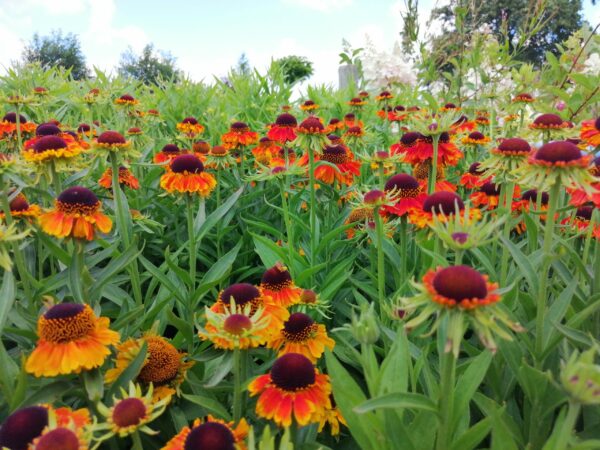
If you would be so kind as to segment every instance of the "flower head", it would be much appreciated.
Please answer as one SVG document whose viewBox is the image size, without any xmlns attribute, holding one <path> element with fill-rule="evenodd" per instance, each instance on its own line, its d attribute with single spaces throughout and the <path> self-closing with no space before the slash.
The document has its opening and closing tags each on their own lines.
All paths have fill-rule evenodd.
<svg viewBox="0 0 600 450">
<path fill-rule="evenodd" d="M 292 141 L 296 139 L 296 134 L 295 130 L 298 125 L 296 118 L 292 114 L 284 113 L 278 116 L 274 124 L 270 128 L 267 134 L 268 137 L 273 140 L 279 142 L 284 143 Z"/>
<path fill-rule="evenodd" d="M 598 119 L 584 121 L 582 122 L 580 136 L 583 141 L 587 144 L 591 146 L 596 147 L 600 146 L 600 117 L 596 118 Z"/>
<path fill-rule="evenodd" d="M 272 348 L 277 351 L 279 356 L 289 353 L 296 353 L 304 355 L 314 363 L 321 357 L 326 348 L 333 349 L 335 342 L 328 336 L 324 325 L 316 323 L 311 317 L 304 313 L 297 312 L 292 314 L 284 324 L 282 329 L 268 342 L 268 347 Z"/>
<path fill-rule="evenodd" d="M 421 186 L 417 179 L 407 174 L 402 174 L 395 175 L 388 179 L 385 185 L 385 191 L 393 192 L 398 201 L 393 205 L 382 208 L 384 212 L 393 214 L 397 216 L 404 216 L 411 210 L 421 208 L 426 195 L 422 190 Z"/>
<path fill-rule="evenodd" d="M 306 100 L 300 105 L 300 109 L 304 111 L 313 111 L 319 108 L 319 105 L 314 102 L 315 101 L 310 100 Z"/>
<path fill-rule="evenodd" d="M 23 158 L 27 161 L 37 163 L 43 163 L 52 160 L 56 162 L 64 162 L 80 154 L 83 150 L 79 144 L 71 138 L 67 140 L 55 134 L 41 135 L 35 139 L 35 143 L 25 148 L 22 152 Z"/>
<path fill-rule="evenodd" d="M 250 130 L 248 125 L 243 122 L 235 122 L 232 123 L 228 132 L 222 135 L 221 139 L 226 148 L 231 149 L 237 148 L 241 146 L 248 146 L 258 142 L 258 134 Z"/>
<path fill-rule="evenodd" d="M 182 153 L 181 149 L 175 144 L 167 144 L 163 146 L 160 152 L 157 153 L 154 157 L 154 163 L 161 164 L 169 161 L 177 156 L 181 155 Z"/>
<path fill-rule="evenodd" d="M 124 94 L 115 100 L 115 104 L 123 106 L 132 106 L 136 105 L 140 102 L 131 95 L 129 94 Z"/>
<path fill-rule="evenodd" d="M 564 121 L 561 117 L 555 114 L 549 113 L 545 113 L 547 114 L 542 114 L 537 117 L 530 126 L 530 128 L 538 130 L 558 130 L 563 129 L 569 127 L 568 122 Z"/>
<path fill-rule="evenodd" d="M 160 186 L 168 192 L 172 193 L 176 192 L 181 193 L 197 194 L 203 197 L 208 197 L 216 186 L 216 180 L 212 175 L 204 171 L 204 166 L 200 159 L 194 154 L 182 154 L 172 159 L 169 164 L 166 173 L 161 176 Z"/>
<path fill-rule="evenodd" d="M 68 237 L 90 240 L 94 239 L 96 231 L 107 233 L 112 229 L 112 221 L 100 211 L 101 203 L 93 192 L 86 188 L 79 186 L 74 186 L 63 191 L 56 200 L 54 208 L 49 211 L 42 214 L 39 219 L 42 230 L 48 234 L 61 238 Z"/>
<path fill-rule="evenodd" d="M 48 425 L 48 409 L 42 406 L 31 406 L 18 409 L 6 418 L 0 429 L 0 448 L 7 448 L 11 450 L 27 450 L 29 445 L 37 438 Z"/>
<path fill-rule="evenodd" d="M 597 362 L 595 361 L 598 353 L 598 348 L 594 346 L 581 354 L 576 351 L 572 353 L 568 361 L 562 364 L 560 378 L 563 388 L 567 393 L 575 402 L 586 405 L 600 405 L 600 368 Z"/>
<path fill-rule="evenodd" d="M 513 103 L 531 103 L 535 101 L 535 99 L 531 94 L 524 92 L 516 95 L 512 100 Z"/>
<path fill-rule="evenodd" d="M 313 151 L 320 154 L 322 148 L 325 146 L 328 140 L 327 135 L 328 130 L 325 128 L 320 119 L 315 116 L 310 116 L 302 122 L 296 130 L 297 137 L 294 142 L 305 151 Z"/>
<path fill-rule="evenodd" d="M 226 422 L 215 418 L 209 415 L 205 421 L 196 418 L 191 427 L 186 426 L 160 450 L 246 450 L 246 445 L 245 441 L 249 431 L 248 425 L 243 418 L 234 428 L 234 422 Z"/>
<path fill-rule="evenodd" d="M 196 118 L 190 116 L 185 118 L 175 126 L 179 131 L 188 137 L 193 137 L 204 132 L 204 126 L 200 124 Z"/>
<path fill-rule="evenodd" d="M 274 421 L 278 426 L 289 427 L 292 422 L 292 417 L 301 426 L 319 422 L 324 410 L 331 407 L 329 396 L 331 392 L 331 388 L 328 377 L 320 373 L 305 355 L 294 353 L 287 353 L 277 359 L 273 365 L 269 374 L 260 376 L 249 384 L 248 390 L 252 396 L 259 395 L 256 411 L 259 416 Z"/>
<path fill-rule="evenodd" d="M 287 307 L 300 302 L 302 289 L 296 286 L 293 281 L 290 273 L 284 265 L 278 263 L 266 270 L 263 274 L 260 286 L 264 294 L 270 297 L 274 303 Z"/>
<path fill-rule="evenodd" d="M 118 180 L 121 187 L 127 187 L 133 190 L 139 189 L 139 181 L 131 171 L 126 167 L 120 165 L 118 173 Z M 112 168 L 108 167 L 105 171 L 98 182 L 98 184 L 106 189 L 112 189 Z"/>
<path fill-rule="evenodd" d="M 98 318 L 88 305 L 69 303 L 61 303 L 52 307 L 38 319 L 37 332 L 39 339 L 36 347 L 27 360 L 25 368 L 28 373 L 32 373 L 37 377 L 63 375 L 74 373 L 78 373 L 82 370 L 88 370 L 101 366 L 110 353 L 109 346 L 117 343 L 119 339 L 119 333 L 108 329 L 109 319 L 102 317 Z"/>
</svg>

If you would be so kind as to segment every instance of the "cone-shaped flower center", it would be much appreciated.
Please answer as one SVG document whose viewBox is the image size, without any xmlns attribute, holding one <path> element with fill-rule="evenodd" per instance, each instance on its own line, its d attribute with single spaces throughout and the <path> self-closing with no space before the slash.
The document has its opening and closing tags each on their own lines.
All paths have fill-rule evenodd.
<svg viewBox="0 0 600 450">
<path fill-rule="evenodd" d="M 81 123 L 77 128 L 77 132 L 82 133 L 83 133 L 91 131 L 91 129 L 90 125 L 85 123 Z"/>
<path fill-rule="evenodd" d="M 228 151 L 224 146 L 220 146 L 219 145 L 215 146 L 211 149 L 210 154 L 214 156 L 223 156 L 227 155 Z"/>
<path fill-rule="evenodd" d="M 278 291 L 290 286 L 292 283 L 292 279 L 290 273 L 283 265 L 277 264 L 270 268 L 265 271 L 262 277 L 261 282 L 267 289 L 274 291 Z"/>
<path fill-rule="evenodd" d="M 126 140 L 124 136 L 118 132 L 109 130 L 102 133 L 98 136 L 97 141 L 98 143 L 111 145 L 118 144 L 125 144 Z"/>
<path fill-rule="evenodd" d="M 79 440 L 76 434 L 72 431 L 66 428 L 57 428 L 44 434 L 39 440 L 35 447 L 38 450 L 77 450 L 81 449 Z"/>
<path fill-rule="evenodd" d="M 10 112 L 6 114 L 3 117 L 2 121 L 11 123 L 16 124 L 17 118 L 17 116 L 15 112 Z M 26 123 L 28 121 L 27 120 L 23 115 L 19 115 L 19 120 L 20 124 Z"/>
<path fill-rule="evenodd" d="M 453 240 L 460 244 L 463 244 L 468 240 L 469 234 L 465 232 L 456 232 L 451 234 L 451 236 Z"/>
<path fill-rule="evenodd" d="M 247 124 L 243 122 L 234 122 L 230 127 L 230 131 L 240 133 L 246 132 L 250 129 L 249 128 Z"/>
<path fill-rule="evenodd" d="M 315 105 L 315 102 L 311 100 L 307 100 L 302 104 L 305 106 L 311 106 Z"/>
<path fill-rule="evenodd" d="M 120 97 L 120 100 L 127 101 L 132 102 L 130 101 L 135 101 L 135 98 L 131 95 L 129 94 L 125 94 Z"/>
<path fill-rule="evenodd" d="M 321 132 L 325 129 L 323 125 L 317 117 L 311 116 L 306 119 L 300 124 L 299 128 L 306 130 L 311 133 L 316 133 Z"/>
<path fill-rule="evenodd" d="M 590 205 L 583 205 L 578 208 L 576 212 L 576 217 L 580 219 L 587 220 L 587 221 L 591 220 L 593 212 L 594 212 L 594 206 Z"/>
<path fill-rule="evenodd" d="M 525 191 L 521 196 L 521 200 L 536 202 L 537 202 L 538 195 L 538 191 L 535 189 L 530 189 L 532 190 Z M 542 191 L 541 196 L 541 203 L 542 205 L 546 205 L 549 201 L 549 197 L 548 193 Z"/>
<path fill-rule="evenodd" d="M 0 429 L 0 448 L 17 449 L 17 450 L 26 449 L 31 442 L 42 433 L 43 429 L 48 425 L 48 410 L 40 406 L 33 406 L 20 409 L 16 411 L 7 418 Z"/>
<path fill-rule="evenodd" d="M 242 335 L 246 331 L 252 329 L 252 323 L 251 319 L 247 316 L 243 314 L 232 314 L 226 318 L 223 324 L 223 327 L 226 332 L 237 336 Z"/>
<path fill-rule="evenodd" d="M 471 133 L 467 136 L 471 139 L 478 140 L 484 139 L 485 137 L 483 134 L 477 131 Z"/>
<path fill-rule="evenodd" d="M 79 186 L 75 186 L 66 189 L 58 196 L 57 200 L 60 206 L 69 207 L 83 206 L 90 207 L 96 207 L 99 203 L 98 199 L 92 191 L 84 187 Z"/>
<path fill-rule="evenodd" d="M 468 170 L 468 172 L 472 175 L 480 175 L 484 172 L 480 170 L 481 163 L 479 162 L 475 162 L 471 164 Z"/>
<path fill-rule="evenodd" d="M 533 99 L 532 95 L 528 93 L 520 93 L 516 95 L 517 100 L 518 99 L 524 99 L 529 100 Z"/>
<path fill-rule="evenodd" d="M 287 113 L 284 113 L 279 115 L 276 119 L 275 123 L 277 126 L 284 127 L 293 127 L 297 126 L 297 121 L 295 117 L 291 114 Z"/>
<path fill-rule="evenodd" d="M 54 306 L 47 311 L 40 319 L 38 323 L 38 335 L 43 340 L 55 343 L 62 343 L 74 341 L 90 334 L 95 328 L 95 318 L 92 309 L 81 304 L 69 303 L 63 303 Z"/>
<path fill-rule="evenodd" d="M 312 332 L 314 321 L 311 317 L 306 314 L 300 312 L 292 313 L 284 325 L 282 332 L 286 339 L 290 341 L 299 342 L 304 341 L 309 338 Z"/>
<path fill-rule="evenodd" d="M 183 119 L 181 123 L 195 125 L 199 124 L 198 123 L 197 119 L 196 119 L 193 117 L 187 117 Z"/>
<path fill-rule="evenodd" d="M 41 137 L 34 145 L 33 149 L 35 153 L 42 153 L 46 151 L 62 149 L 67 148 L 67 143 L 61 137 L 53 135 L 49 135 Z"/>
<path fill-rule="evenodd" d="M 308 289 L 304 289 L 301 294 L 300 298 L 302 303 L 312 304 L 316 303 L 317 299 L 317 294 L 312 290 Z"/>
<path fill-rule="evenodd" d="M 209 153 L 210 149 L 210 144 L 205 141 L 202 140 L 194 142 L 192 147 L 193 151 L 198 153 L 205 154 Z"/>
<path fill-rule="evenodd" d="M 345 120 L 350 121 L 354 121 L 356 117 L 355 114 L 351 113 L 349 113 L 344 116 L 344 118 Z"/>
<path fill-rule="evenodd" d="M 500 194 L 500 186 L 494 183 L 490 182 L 486 182 L 481 186 L 480 191 L 487 195 L 488 196 L 499 196 Z"/>
<path fill-rule="evenodd" d="M 351 126 L 353 127 L 349 127 L 347 131 L 347 134 L 352 135 L 361 135 L 363 132 L 361 127 L 359 126 Z"/>
<path fill-rule="evenodd" d="M 180 152 L 180 150 L 178 146 L 174 144 L 167 144 L 162 148 L 161 152 L 163 153 L 170 154 L 179 154 Z"/>
<path fill-rule="evenodd" d="M 252 303 L 260 297 L 260 290 L 255 286 L 248 283 L 237 283 L 230 286 L 223 290 L 220 296 L 221 301 L 226 305 L 230 305 L 230 299 L 232 298 L 237 306 L 243 306 L 248 303 Z"/>
<path fill-rule="evenodd" d="M 56 125 L 52 123 L 43 123 L 45 124 L 40 124 L 36 129 L 36 136 L 42 136 L 59 135 L 61 132 L 60 128 Z"/>
<path fill-rule="evenodd" d="M 28 201 L 27 201 L 26 197 L 22 194 L 18 194 L 10 203 L 10 210 L 13 211 L 17 212 L 22 211 L 26 211 L 29 207 Z"/>
<path fill-rule="evenodd" d="M 503 140 L 498 146 L 497 150 L 504 152 L 508 152 L 529 153 L 531 148 L 527 141 L 523 139 L 519 138 L 509 138 Z"/>
<path fill-rule="evenodd" d="M 364 202 L 367 204 L 374 204 L 378 202 L 383 201 L 384 198 L 385 200 L 385 194 L 383 191 L 379 190 L 371 190 L 364 195 Z"/>
<path fill-rule="evenodd" d="M 397 112 L 402 112 L 406 111 L 406 108 L 402 105 L 397 105 L 394 107 L 394 111 Z"/>
<path fill-rule="evenodd" d="M 335 164 L 342 164 L 347 162 L 348 158 L 346 150 L 342 145 L 337 145 L 335 146 L 326 146 L 323 151 L 321 158 L 326 161 Z"/>
<path fill-rule="evenodd" d="M 410 147 L 414 145 L 417 141 L 418 139 L 422 138 L 422 137 L 421 133 L 417 132 L 406 132 L 408 133 L 404 133 L 400 140 L 401 145 L 405 147 Z"/>
<path fill-rule="evenodd" d="M 286 391 L 294 391 L 302 389 L 314 384 L 316 379 L 314 366 L 308 358 L 303 355 L 295 353 L 288 353 L 277 359 L 273 365 L 270 373 L 272 382 L 279 388 Z"/>
<path fill-rule="evenodd" d="M 177 376 L 180 366 L 181 356 L 175 347 L 163 338 L 159 336 L 150 336 L 145 338 L 147 345 L 147 359 L 138 376 L 138 380 L 145 383 L 153 383 L 157 385 L 165 384 L 172 380 Z"/>
<path fill-rule="evenodd" d="M 449 109 L 456 109 L 456 105 L 453 103 L 446 103 L 444 106 L 444 108 Z"/>
<path fill-rule="evenodd" d="M 386 182 L 385 187 L 385 191 L 394 191 L 399 194 L 401 198 L 415 198 L 420 192 L 420 187 L 419 183 L 416 178 L 410 175 L 406 174 L 398 174 L 393 176 Z"/>
<path fill-rule="evenodd" d="M 362 221 L 368 218 L 372 218 L 373 216 L 373 210 L 369 208 L 357 208 L 352 210 L 348 217 L 348 222 L 351 223 Z"/>
<path fill-rule="evenodd" d="M 582 156 L 581 151 L 575 144 L 565 141 L 554 141 L 544 145 L 535 153 L 535 159 L 552 163 L 561 162 L 567 162 L 579 160 Z"/>
<path fill-rule="evenodd" d="M 192 154 L 184 154 L 177 156 L 171 160 L 170 167 L 173 172 L 178 173 L 200 173 L 204 171 L 204 166 L 200 159 L 196 156 Z"/>
<path fill-rule="evenodd" d="M 143 420 L 146 415 L 146 407 L 143 401 L 138 398 L 133 397 L 131 398 L 127 398 L 119 401 L 114 407 L 112 415 L 112 419 L 115 425 L 123 428 L 138 425 Z"/>
<path fill-rule="evenodd" d="M 433 286 L 439 294 L 458 302 L 468 299 L 484 299 L 487 295 L 487 287 L 485 278 L 479 272 L 472 268 L 464 265 L 446 267 L 438 272 L 433 279 Z"/>
<path fill-rule="evenodd" d="M 549 126 L 560 126 L 563 122 L 560 116 L 550 113 L 546 113 L 548 114 L 543 114 L 537 117 L 534 121 L 534 125 Z"/>
<path fill-rule="evenodd" d="M 595 128 L 600 131 L 600 117 L 599 117 L 595 120 L 594 124 Z"/>
<path fill-rule="evenodd" d="M 221 423 L 213 422 L 206 422 L 192 429 L 186 438 L 183 450 L 235 450 L 235 440 L 233 435 L 229 428 Z"/>
<path fill-rule="evenodd" d="M 452 192 L 441 191 L 432 194 L 425 199 L 423 206 L 424 211 L 434 214 L 444 213 L 445 215 L 454 214 L 458 206 L 459 211 L 464 209 L 464 204 L 461 198 L 456 194 Z"/>
</svg>

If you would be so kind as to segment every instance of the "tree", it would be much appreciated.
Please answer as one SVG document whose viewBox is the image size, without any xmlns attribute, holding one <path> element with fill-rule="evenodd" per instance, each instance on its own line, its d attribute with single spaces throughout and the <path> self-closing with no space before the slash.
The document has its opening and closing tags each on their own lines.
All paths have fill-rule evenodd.
<svg viewBox="0 0 600 450">
<path fill-rule="evenodd" d="M 85 57 L 81 49 L 81 45 L 77 36 L 71 33 L 63 35 L 61 30 L 53 30 L 49 36 L 41 36 L 37 33 L 34 34 L 31 40 L 25 47 L 22 54 L 24 62 L 29 63 L 39 62 L 43 68 L 58 67 L 71 70 L 71 76 L 77 80 L 88 77 L 89 75 Z"/>
<path fill-rule="evenodd" d="M 583 0 L 548 0 L 541 2 L 534 0 L 502 0 L 478 2 L 473 3 L 468 0 L 452 0 L 450 4 L 432 11 L 432 18 L 441 20 L 443 32 L 439 38 L 434 39 L 434 47 L 440 54 L 452 54 L 472 32 L 484 25 L 489 26 L 496 35 L 503 35 L 511 50 L 517 50 L 515 58 L 537 64 L 544 61 L 546 52 L 558 53 L 557 45 L 566 39 L 582 25 L 581 12 Z M 457 9 L 465 13 L 461 20 L 457 20 L 456 13 Z M 458 32 L 455 23 L 461 23 L 462 29 Z"/>
<path fill-rule="evenodd" d="M 249 75 L 251 71 L 251 67 L 248 59 L 245 53 L 242 53 L 239 59 L 238 60 L 235 70 L 238 74 L 245 76 Z"/>
<path fill-rule="evenodd" d="M 181 72 L 176 66 L 176 60 L 170 53 L 154 49 L 154 44 L 147 44 L 143 49 L 140 55 L 136 54 L 130 46 L 122 55 L 117 69 L 119 73 L 125 76 L 131 77 L 142 82 L 147 85 L 152 84 L 157 84 L 161 80 L 170 80 L 176 82 L 181 78 Z"/>
<path fill-rule="evenodd" d="M 306 80 L 313 74 L 313 63 L 304 57 L 292 55 L 284 57 L 275 60 L 275 63 L 279 65 L 284 75 L 285 82 L 292 84 Z"/>
</svg>

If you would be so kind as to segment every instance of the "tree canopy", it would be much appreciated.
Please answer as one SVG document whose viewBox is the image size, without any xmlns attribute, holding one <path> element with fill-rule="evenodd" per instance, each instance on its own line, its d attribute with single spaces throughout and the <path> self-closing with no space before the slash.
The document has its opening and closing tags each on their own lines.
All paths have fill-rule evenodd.
<svg viewBox="0 0 600 450">
<path fill-rule="evenodd" d="M 286 82 L 292 84 L 306 80 L 313 74 L 313 63 L 306 58 L 299 56 L 292 55 L 280 58 L 275 61 L 282 69 Z"/>
<path fill-rule="evenodd" d="M 53 30 L 50 35 L 45 36 L 41 36 L 37 33 L 34 34 L 31 40 L 25 47 L 22 54 L 24 62 L 29 63 L 39 62 L 41 66 L 46 68 L 53 67 L 60 67 L 71 70 L 71 76 L 76 80 L 86 78 L 89 74 L 85 57 L 81 49 L 81 45 L 77 36 L 71 33 L 65 35 L 59 30 Z"/>
<path fill-rule="evenodd" d="M 147 44 L 139 55 L 135 53 L 131 47 L 121 55 L 121 58 L 117 69 L 120 74 L 131 77 L 145 84 L 157 84 L 161 80 L 166 80 L 177 81 L 181 76 L 181 72 L 176 66 L 176 60 L 170 53 L 154 49 L 154 44 Z"/>
</svg>

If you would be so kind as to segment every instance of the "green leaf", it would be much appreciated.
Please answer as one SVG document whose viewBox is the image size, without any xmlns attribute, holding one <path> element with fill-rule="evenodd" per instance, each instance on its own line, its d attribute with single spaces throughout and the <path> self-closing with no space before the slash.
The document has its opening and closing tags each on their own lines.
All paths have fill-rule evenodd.
<svg viewBox="0 0 600 450">
<path fill-rule="evenodd" d="M 99 401 L 102 398 L 104 390 L 104 385 L 102 373 L 99 368 L 94 369 L 83 372 L 83 379 L 85 388 L 88 395 L 89 400 L 95 403 Z"/>
<path fill-rule="evenodd" d="M 207 216 L 205 220 L 196 231 L 196 242 L 200 242 L 205 235 L 218 223 L 221 219 L 237 202 L 240 196 L 243 192 L 245 186 L 242 186 L 235 192 L 218 208 L 214 210 L 211 214 Z"/>
<path fill-rule="evenodd" d="M 182 397 L 193 403 L 202 407 L 212 414 L 216 414 L 218 417 L 228 421 L 231 420 L 230 414 L 223 406 L 220 401 L 205 395 L 197 395 L 182 394 Z"/>
<path fill-rule="evenodd" d="M 84 260 L 78 253 L 77 247 L 84 245 L 76 241 L 75 247 L 68 270 L 69 280 L 69 287 L 72 295 L 76 302 L 81 303 L 85 303 L 85 300 L 83 292 L 83 287 L 82 272 L 84 268 Z"/>
<path fill-rule="evenodd" d="M 255 249 L 265 267 L 271 267 L 277 263 L 284 260 L 285 258 L 284 250 L 272 241 L 262 236 L 259 236 L 251 233 L 254 241 Z"/>
<path fill-rule="evenodd" d="M 15 281 L 12 272 L 5 271 L 3 276 L 2 287 L 0 290 L 0 333 L 1 335 L 7 320 L 10 311 L 16 298 L 16 294 Z"/>
<path fill-rule="evenodd" d="M 467 368 L 463 374 L 459 377 L 456 385 L 454 411 L 453 413 L 454 421 L 453 427 L 456 427 L 458 419 L 468 414 L 468 407 L 471 400 L 485 376 L 491 363 L 493 356 L 490 351 L 484 351 L 470 361 Z"/>
<path fill-rule="evenodd" d="M 139 373 L 146 359 L 147 349 L 147 343 L 143 342 L 139 352 L 131 362 L 112 384 L 107 393 L 107 398 L 111 399 L 119 392 L 120 388 L 126 388 L 130 381 L 134 380 Z"/>
<path fill-rule="evenodd" d="M 137 243 L 134 243 L 127 248 L 124 252 L 117 257 L 111 260 L 102 270 L 97 276 L 95 281 L 90 290 L 90 292 L 94 297 L 98 299 L 101 297 L 102 287 L 113 277 L 130 264 L 141 254 L 142 250 L 137 250 Z"/>
<path fill-rule="evenodd" d="M 237 245 L 224 255 L 216 262 L 211 266 L 202 279 L 193 296 L 194 304 L 209 290 L 220 282 L 230 271 L 233 264 L 236 260 L 239 252 L 242 246 L 242 241 L 238 241 Z"/>
<path fill-rule="evenodd" d="M 403 408 L 422 410 L 437 413 L 438 409 L 436 404 L 427 397 L 421 394 L 413 393 L 409 393 L 393 392 L 364 402 L 353 409 L 357 413 L 362 414 L 379 409 L 405 409 Z"/>
<path fill-rule="evenodd" d="M 491 417 L 486 417 L 465 432 L 457 439 L 453 443 L 451 450 L 470 450 L 475 449 L 480 442 L 487 436 L 492 428 L 492 421 Z"/>
</svg>

